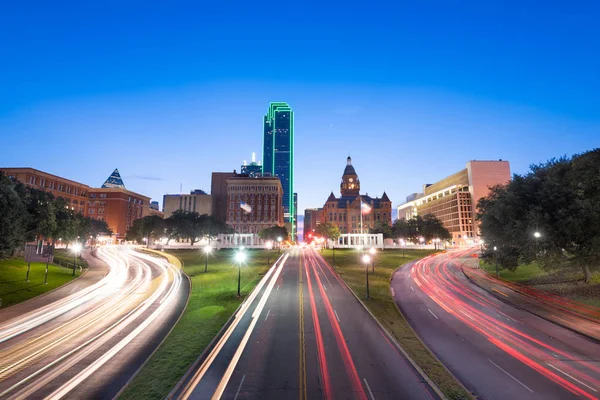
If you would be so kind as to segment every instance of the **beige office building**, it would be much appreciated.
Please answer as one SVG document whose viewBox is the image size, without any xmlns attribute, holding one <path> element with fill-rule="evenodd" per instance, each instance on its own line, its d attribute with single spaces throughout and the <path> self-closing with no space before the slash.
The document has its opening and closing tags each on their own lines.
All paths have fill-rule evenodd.
<svg viewBox="0 0 600 400">
<path fill-rule="evenodd" d="M 478 241 L 479 229 L 475 218 L 477 202 L 488 194 L 489 187 L 499 184 L 506 184 L 511 179 L 509 162 L 501 160 L 495 161 L 481 161 L 473 160 L 466 163 L 466 168 L 451 175 L 433 184 L 424 184 L 422 193 L 414 193 L 407 197 L 406 202 L 398 206 L 398 218 L 410 219 L 418 215 L 432 214 L 439 218 L 452 235 L 452 242 L 457 245 L 469 245 L 474 244 Z"/>
<path fill-rule="evenodd" d="M 180 210 L 191 212 L 196 212 L 200 214 L 205 214 L 212 215 L 212 196 L 201 190 L 195 190 L 188 194 L 167 194 L 163 196 L 163 206 L 164 218 L 169 218 L 175 211 Z"/>
</svg>

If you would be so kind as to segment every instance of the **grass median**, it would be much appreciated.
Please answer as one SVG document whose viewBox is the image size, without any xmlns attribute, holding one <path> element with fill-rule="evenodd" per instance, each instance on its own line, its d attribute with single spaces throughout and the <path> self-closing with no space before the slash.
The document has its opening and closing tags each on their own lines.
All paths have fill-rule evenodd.
<svg viewBox="0 0 600 400">
<path fill-rule="evenodd" d="M 169 252 L 183 262 L 184 270 L 191 280 L 192 285 L 188 304 L 181 318 L 170 334 L 119 398 L 124 399 L 163 399 L 177 383 L 214 337 L 262 277 L 268 269 L 268 254 L 271 264 L 277 257 L 277 251 L 248 250 L 248 259 L 241 272 L 241 300 L 236 297 L 238 271 L 233 259 L 234 252 L 230 250 L 216 251 L 209 256 L 208 273 L 204 273 L 205 265 L 205 256 L 196 250 L 182 250 Z"/>
<path fill-rule="evenodd" d="M 75 260 L 75 265 L 85 268 L 89 267 L 87 261 L 80 256 L 75 257 L 71 249 L 54 249 L 54 262 L 56 263 L 60 262 L 62 266 L 63 265 L 68 265 L 68 266 L 72 265 Z"/>
<path fill-rule="evenodd" d="M 467 399 L 472 398 L 422 343 L 396 306 L 390 292 L 390 278 L 399 265 L 424 257 L 434 252 L 433 250 L 405 250 L 403 254 L 402 250 L 384 250 L 377 253 L 375 257 L 375 273 L 369 272 L 369 284 L 371 300 L 363 302 L 375 316 L 398 341 L 411 357 L 449 399 Z M 364 299 L 366 292 L 364 265 L 361 265 L 358 251 L 346 249 L 342 250 L 338 249 L 335 253 L 335 262 L 334 268 L 343 279 L 359 298 Z M 333 257 L 332 250 L 326 250 L 323 254 L 327 261 L 333 265 Z"/>
<path fill-rule="evenodd" d="M 80 275 L 79 271 L 76 271 L 76 277 L 71 276 L 73 270 L 49 264 L 47 284 L 44 284 L 45 269 L 46 267 L 45 263 L 32 262 L 29 277 L 29 282 L 25 281 L 28 267 L 26 262 L 20 259 L 10 258 L 11 259 L 0 260 L 0 296 L 2 308 L 25 301 L 54 289 L 65 284 Z"/>
</svg>

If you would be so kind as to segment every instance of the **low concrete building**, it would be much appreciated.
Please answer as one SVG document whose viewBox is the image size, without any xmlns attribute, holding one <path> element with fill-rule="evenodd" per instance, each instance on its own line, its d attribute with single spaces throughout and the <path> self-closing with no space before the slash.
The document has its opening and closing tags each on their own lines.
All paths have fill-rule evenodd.
<svg viewBox="0 0 600 400">
<path fill-rule="evenodd" d="M 212 215 L 213 210 L 212 205 L 212 196 L 198 189 L 186 194 L 167 194 L 163 196 L 163 210 L 165 218 L 169 218 L 175 211 L 180 210 L 191 212 L 196 212 L 200 214 L 205 214 Z"/>
</svg>

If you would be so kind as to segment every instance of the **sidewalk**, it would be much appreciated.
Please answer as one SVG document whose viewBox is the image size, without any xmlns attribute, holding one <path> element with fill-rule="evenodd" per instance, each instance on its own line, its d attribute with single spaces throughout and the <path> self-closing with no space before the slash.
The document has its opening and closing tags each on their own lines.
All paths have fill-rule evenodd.
<svg viewBox="0 0 600 400">
<path fill-rule="evenodd" d="M 0 310 L 0 321 L 7 321 L 13 318 L 18 317 L 53 302 L 63 298 L 84 288 L 93 285 L 104 277 L 108 272 L 108 267 L 105 263 L 94 257 L 90 254 L 90 250 L 87 249 L 82 252 L 82 256 L 88 261 L 89 267 L 88 271 L 79 277 L 62 286 L 59 287 L 54 290 L 38 296 L 24 302 L 16 304 Z"/>
<path fill-rule="evenodd" d="M 537 316 L 596 340 L 600 340 L 600 309 L 581 303 L 573 301 L 519 284 L 494 277 L 479 268 L 479 259 L 472 257 L 470 253 L 467 257 L 463 257 L 456 260 L 467 278 L 475 284 L 500 299 Z"/>
</svg>

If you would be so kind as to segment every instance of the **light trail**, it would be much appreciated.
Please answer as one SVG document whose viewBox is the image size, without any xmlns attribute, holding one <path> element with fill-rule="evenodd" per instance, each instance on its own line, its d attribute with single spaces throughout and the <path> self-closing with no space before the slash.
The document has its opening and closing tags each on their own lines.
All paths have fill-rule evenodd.
<svg viewBox="0 0 600 400">
<path fill-rule="evenodd" d="M 600 369 L 592 359 L 548 340 L 539 339 L 524 331 L 524 327 L 513 318 L 500 310 L 500 302 L 485 293 L 481 293 L 466 281 L 458 279 L 452 272 L 458 270 L 452 266 L 458 258 L 470 253 L 470 250 L 456 251 L 421 260 L 412 266 L 410 276 L 420 289 L 424 293 L 441 308 L 476 332 L 482 335 L 491 343 L 503 351 L 575 395 L 590 399 L 596 399 L 597 388 L 600 387 Z M 552 365 L 546 362 L 552 359 Z M 504 297 L 509 295 L 500 292 Z M 560 355 L 560 360 L 555 359 Z"/>
<path fill-rule="evenodd" d="M 127 345 L 149 327 L 160 328 L 153 322 L 172 311 L 182 284 L 181 274 L 178 268 L 163 260 L 122 247 L 99 248 L 97 254 L 109 267 L 108 274 L 94 284 L 38 309 L 0 325 L 0 396 L 16 399 L 39 397 L 39 392 L 45 392 L 46 398 L 57 399 L 67 396 L 72 390 L 85 383 L 92 374 L 99 371 L 106 363 L 118 354 L 124 354 L 125 361 L 130 353 L 125 350 Z M 44 388 L 51 383 L 53 388 L 51 392 Z M 78 370 L 71 372 L 77 363 Z"/>
</svg>

